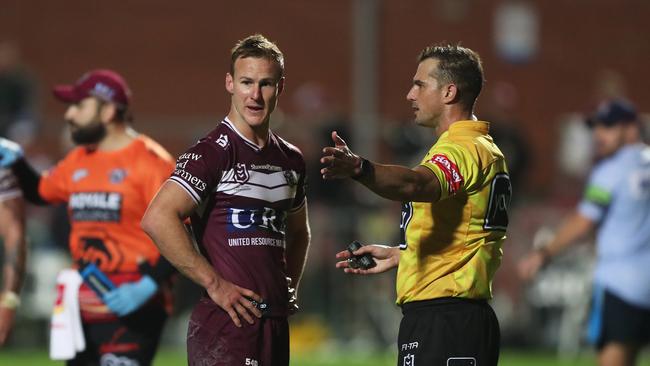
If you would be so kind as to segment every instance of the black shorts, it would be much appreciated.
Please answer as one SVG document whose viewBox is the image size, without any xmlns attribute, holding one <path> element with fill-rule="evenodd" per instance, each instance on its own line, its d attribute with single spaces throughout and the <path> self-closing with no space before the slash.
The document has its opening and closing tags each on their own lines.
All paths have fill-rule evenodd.
<svg viewBox="0 0 650 366">
<path fill-rule="evenodd" d="M 635 346 L 641 346 L 650 342 L 650 309 L 635 306 L 606 290 L 601 288 L 595 288 L 594 292 L 591 312 L 588 329 L 588 340 L 599 350 L 603 348 L 607 343 L 615 342 Z"/>
<path fill-rule="evenodd" d="M 497 365 L 500 347 L 500 333 L 498 321 L 492 309 L 485 300 L 474 300 L 455 298 L 441 298 L 432 300 L 411 302 L 402 305 L 403 317 L 400 326 L 398 340 L 398 355 L 397 366 L 429 365 L 434 366 L 486 366 Z"/>
<path fill-rule="evenodd" d="M 236 327 L 229 315 L 210 299 L 204 296 L 195 307 L 188 325 L 187 346 L 188 366 L 240 366 L 244 365 L 257 366 L 289 366 L 289 329 L 287 317 L 263 317 L 255 320 L 254 324 L 250 324 L 241 318 L 242 328 Z"/>
<path fill-rule="evenodd" d="M 107 365 L 134 366 L 146 366 L 151 365 L 156 351 L 167 315 L 163 307 L 159 306 L 147 306 L 127 316 L 111 322 L 83 323 L 83 329 L 86 342 L 86 349 L 82 352 L 77 354 L 75 358 L 67 362 L 67 366 L 103 366 Z"/>
</svg>

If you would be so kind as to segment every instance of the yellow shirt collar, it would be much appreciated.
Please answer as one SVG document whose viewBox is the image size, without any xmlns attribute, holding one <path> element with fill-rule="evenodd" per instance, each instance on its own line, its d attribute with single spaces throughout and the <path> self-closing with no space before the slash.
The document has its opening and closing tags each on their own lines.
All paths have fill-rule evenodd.
<svg viewBox="0 0 650 366">
<path fill-rule="evenodd" d="M 474 133 L 479 134 L 489 134 L 489 122 L 481 121 L 465 120 L 463 121 L 458 121 L 451 124 L 448 130 L 449 135 L 459 135 L 457 134 L 465 135 Z"/>
</svg>

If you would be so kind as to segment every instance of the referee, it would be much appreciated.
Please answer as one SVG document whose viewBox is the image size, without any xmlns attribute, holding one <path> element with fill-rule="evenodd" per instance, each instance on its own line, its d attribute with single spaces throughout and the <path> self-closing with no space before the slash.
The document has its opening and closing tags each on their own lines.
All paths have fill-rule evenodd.
<svg viewBox="0 0 650 366">
<path fill-rule="evenodd" d="M 417 124 L 434 130 L 437 140 L 418 166 L 413 168 L 375 163 L 354 154 L 336 132 L 331 133 L 335 146 L 323 148 L 321 173 L 324 179 L 353 178 L 383 198 L 403 202 L 401 219 L 402 239 L 400 246 L 367 245 L 356 251 L 355 255 L 370 253 L 378 264 L 372 269 L 353 269 L 348 264 L 349 253 L 345 250 L 335 256 L 340 260 L 336 265 L 347 273 L 362 274 L 381 273 L 397 266 L 397 303 L 403 311 L 398 340 L 398 365 L 497 365 L 500 340 L 499 322 L 486 300 L 492 297 L 491 284 L 502 257 L 502 246 L 508 221 L 507 213 L 512 190 L 504 156 L 489 135 L 489 123 L 477 120 L 473 113 L 474 105 L 484 82 L 482 66 L 478 54 L 469 49 L 455 45 L 436 45 L 424 49 L 420 54 L 418 68 L 406 98 L 411 102 Z"/>
</svg>

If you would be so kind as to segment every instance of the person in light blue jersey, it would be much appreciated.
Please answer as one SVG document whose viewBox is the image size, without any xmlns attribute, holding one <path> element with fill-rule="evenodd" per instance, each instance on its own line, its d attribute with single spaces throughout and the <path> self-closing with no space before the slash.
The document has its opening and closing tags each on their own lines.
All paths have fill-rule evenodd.
<svg viewBox="0 0 650 366">
<path fill-rule="evenodd" d="M 597 258 L 594 277 L 594 298 L 588 332 L 589 340 L 597 347 L 599 365 L 634 365 L 640 349 L 650 341 L 650 147 L 643 142 L 643 129 L 633 105 L 624 100 L 611 100 L 602 103 L 587 123 L 593 134 L 598 161 L 589 178 L 583 197 L 574 214 L 567 218 L 547 245 L 532 252 L 519 263 L 519 272 L 524 279 L 530 279 L 554 256 L 592 231 L 596 231 Z"/>
</svg>

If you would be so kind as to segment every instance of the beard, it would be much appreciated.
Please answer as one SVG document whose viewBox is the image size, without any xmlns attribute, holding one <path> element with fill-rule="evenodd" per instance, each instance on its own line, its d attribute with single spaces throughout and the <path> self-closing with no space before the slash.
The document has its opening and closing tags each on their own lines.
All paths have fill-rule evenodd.
<svg viewBox="0 0 650 366">
<path fill-rule="evenodd" d="M 96 119 L 87 125 L 82 127 L 74 126 L 71 129 L 71 138 L 74 143 L 78 145 L 93 145 L 98 143 L 105 137 L 107 132 L 106 127 L 99 119 Z"/>
</svg>

